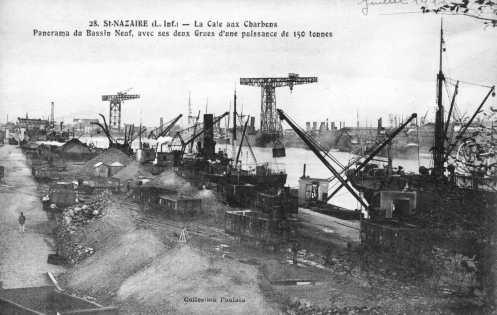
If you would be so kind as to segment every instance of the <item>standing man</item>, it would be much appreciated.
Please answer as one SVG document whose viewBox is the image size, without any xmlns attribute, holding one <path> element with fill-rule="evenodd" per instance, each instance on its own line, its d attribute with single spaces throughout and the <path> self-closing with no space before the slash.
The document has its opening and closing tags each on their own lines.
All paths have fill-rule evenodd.
<svg viewBox="0 0 497 315">
<path fill-rule="evenodd" d="M 24 215 L 23 216 L 23 212 L 21 212 L 19 217 L 18 220 L 18 221 L 20 225 L 20 232 L 23 233 L 24 233 L 24 226 L 26 219 Z"/>
<path fill-rule="evenodd" d="M 297 257 L 298 259 L 299 244 L 295 239 L 292 244 L 292 249 L 291 247 L 292 255 L 292 261 L 294 265 L 296 265 L 298 264 Z"/>
</svg>

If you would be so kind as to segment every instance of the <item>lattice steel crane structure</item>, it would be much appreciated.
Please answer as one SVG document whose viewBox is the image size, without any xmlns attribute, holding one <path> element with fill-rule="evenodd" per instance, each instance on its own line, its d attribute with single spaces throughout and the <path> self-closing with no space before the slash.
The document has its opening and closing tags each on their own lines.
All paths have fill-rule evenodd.
<svg viewBox="0 0 497 315">
<path fill-rule="evenodd" d="M 117 92 L 117 94 L 111 95 L 102 95 L 102 101 L 110 101 L 109 108 L 109 125 L 110 129 L 121 131 L 121 106 L 123 101 L 126 100 L 137 99 L 141 96 L 137 94 L 127 94 L 131 88 L 123 92 Z"/>
<path fill-rule="evenodd" d="M 263 137 L 270 141 L 274 141 L 278 139 L 282 136 L 282 127 L 277 113 L 275 89 L 278 87 L 288 86 L 292 92 L 294 86 L 297 85 L 313 83 L 317 82 L 317 77 L 299 77 L 299 75 L 294 73 L 289 73 L 287 77 L 273 77 L 251 78 L 240 78 L 240 85 L 261 86 L 261 103 L 260 130 Z"/>
</svg>

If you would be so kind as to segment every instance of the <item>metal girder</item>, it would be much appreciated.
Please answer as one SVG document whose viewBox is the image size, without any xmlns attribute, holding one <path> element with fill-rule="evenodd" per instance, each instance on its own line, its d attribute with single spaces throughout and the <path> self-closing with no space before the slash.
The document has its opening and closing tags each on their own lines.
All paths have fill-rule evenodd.
<svg viewBox="0 0 497 315">
<path fill-rule="evenodd" d="M 179 119 L 184 115 L 180 114 L 178 116 L 166 123 L 166 127 L 164 127 L 163 126 L 162 131 L 160 126 L 156 128 L 149 133 L 148 138 L 153 138 L 157 140 L 159 137 L 167 135 L 167 134 L 174 126 L 179 120 Z"/>
<path fill-rule="evenodd" d="M 317 82 L 317 77 L 299 77 L 299 75 L 294 73 L 289 73 L 287 77 L 270 77 L 240 78 L 240 85 L 257 86 L 261 86 L 261 108 L 260 129 L 263 134 L 270 135 L 273 141 L 277 140 L 283 134 L 281 123 L 278 117 L 276 102 L 276 96 L 275 89 L 278 87 L 289 86 L 290 90 L 293 90 L 294 85 L 308 84 Z"/>
<path fill-rule="evenodd" d="M 120 130 L 121 122 L 121 101 L 119 100 L 112 100 L 110 101 L 109 110 L 109 124 L 111 128 Z"/>
<path fill-rule="evenodd" d="M 260 121 L 261 125 L 260 129 L 262 133 L 269 134 L 273 134 L 276 138 L 282 134 L 282 127 L 277 115 L 276 108 L 276 101 L 275 86 L 261 86 L 261 119 Z"/>
<path fill-rule="evenodd" d="M 367 209 L 368 206 L 361 196 L 358 195 L 355 191 L 341 175 L 331 164 L 326 158 L 322 151 L 317 148 L 314 144 L 310 136 L 305 133 L 302 128 L 301 128 L 290 118 L 280 109 L 277 109 L 278 113 L 281 119 L 286 121 L 299 136 L 307 145 L 309 148 L 324 165 L 331 171 L 335 178 L 339 180 L 342 185 L 346 188 L 357 201 Z"/>
<path fill-rule="evenodd" d="M 128 94 L 122 93 L 118 93 L 114 95 L 102 95 L 102 101 L 118 101 L 127 100 L 136 99 L 140 98 L 140 95 L 136 94 Z"/>
<path fill-rule="evenodd" d="M 493 87 L 490 87 L 489 91 L 480 104 L 477 109 L 472 116 L 466 123 L 459 131 L 455 139 L 455 141 L 450 144 L 445 153 L 444 159 L 442 160 L 446 161 L 450 154 L 451 154 L 457 143 L 462 137 L 465 133 L 468 128 L 479 113 L 480 113 L 481 109 L 491 95 L 493 95 L 495 90 L 495 86 L 491 86 Z"/>
<path fill-rule="evenodd" d="M 297 75 L 289 74 L 289 77 L 273 77 L 251 78 L 240 78 L 240 85 L 259 86 L 266 86 L 277 87 L 290 86 L 291 89 L 295 85 L 314 83 L 317 82 L 317 77 L 300 77 Z"/>
<path fill-rule="evenodd" d="M 109 108 L 109 124 L 111 128 L 120 130 L 121 126 L 121 109 L 122 101 L 140 98 L 140 95 L 136 94 L 128 94 L 125 92 L 118 92 L 117 94 L 111 95 L 102 95 L 102 101 L 110 101 Z"/>
<path fill-rule="evenodd" d="M 374 159 L 374 157 L 398 135 L 413 119 L 417 118 L 417 114 L 413 113 L 405 122 L 390 134 L 378 145 L 374 148 L 372 152 L 363 160 L 365 161 L 360 162 L 354 172 L 355 175 L 357 175 L 359 171 L 363 169 L 370 161 Z M 327 199 L 329 201 L 343 186 L 343 182 L 329 195 Z M 346 168 L 350 168 L 351 164 Z"/>
<path fill-rule="evenodd" d="M 246 122 L 245 122 L 242 134 L 242 138 L 241 138 L 238 150 L 236 157 L 234 166 L 236 167 L 238 163 L 240 155 L 243 142 L 243 141 L 245 137 L 247 126 L 249 121 L 248 118 Z"/>
</svg>

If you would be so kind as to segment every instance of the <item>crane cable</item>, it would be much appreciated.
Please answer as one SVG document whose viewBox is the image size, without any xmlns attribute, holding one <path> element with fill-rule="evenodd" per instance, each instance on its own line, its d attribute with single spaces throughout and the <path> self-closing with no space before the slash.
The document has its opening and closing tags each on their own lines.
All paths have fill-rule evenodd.
<svg viewBox="0 0 497 315">
<path fill-rule="evenodd" d="M 252 148 L 252 146 L 247 135 L 245 135 L 245 139 L 248 147 L 251 154 L 251 156 L 255 164 L 257 165 L 257 160 L 254 152 Z M 241 125 L 243 125 L 243 121 L 241 116 L 240 115 L 236 115 L 238 116 L 238 119 Z M 243 141 L 243 139 L 240 140 Z"/>
<path fill-rule="evenodd" d="M 452 82 L 456 81 L 460 81 L 458 82 L 463 83 L 469 85 L 480 87 L 487 88 L 491 88 L 492 86 L 477 83 L 461 80 L 456 80 L 452 78 L 448 77 L 445 79 L 449 81 L 449 84 L 456 85 Z"/>
</svg>

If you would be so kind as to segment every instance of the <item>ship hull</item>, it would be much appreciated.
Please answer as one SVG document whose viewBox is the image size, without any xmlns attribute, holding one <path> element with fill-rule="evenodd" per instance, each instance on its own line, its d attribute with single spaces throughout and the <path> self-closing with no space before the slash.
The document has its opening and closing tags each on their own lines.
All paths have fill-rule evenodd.
<svg viewBox="0 0 497 315">
<path fill-rule="evenodd" d="M 225 175 L 209 174 L 208 177 L 209 181 L 216 183 L 223 184 L 229 184 L 244 185 L 246 184 L 253 185 L 259 188 L 280 188 L 284 186 L 287 178 L 287 174 L 281 173 L 283 174 L 259 175 Z"/>
</svg>

